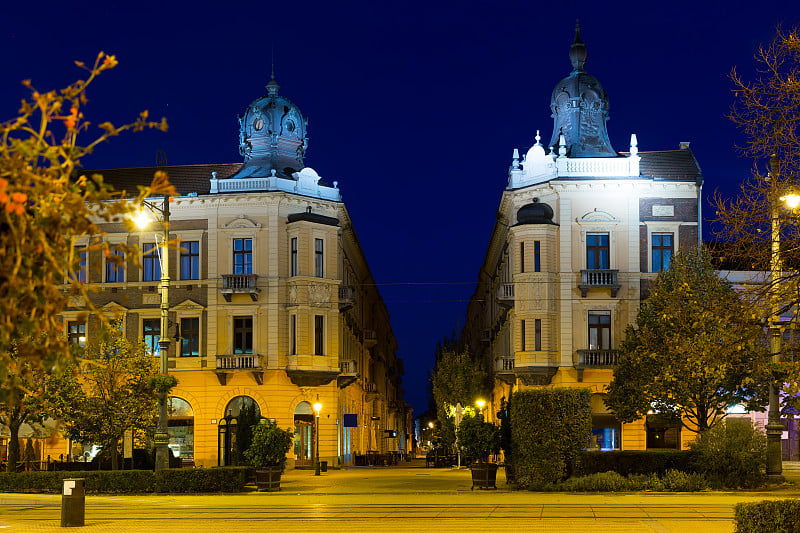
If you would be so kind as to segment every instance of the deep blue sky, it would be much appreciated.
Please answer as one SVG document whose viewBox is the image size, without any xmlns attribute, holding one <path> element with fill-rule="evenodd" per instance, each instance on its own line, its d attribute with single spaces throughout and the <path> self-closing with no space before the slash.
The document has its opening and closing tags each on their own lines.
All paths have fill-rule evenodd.
<svg viewBox="0 0 800 533">
<path fill-rule="evenodd" d="M 548 99 L 555 84 L 572 70 L 567 55 L 577 17 L 590 55 L 585 69 L 599 79 L 611 97 L 609 134 L 616 150 L 627 150 L 631 132 L 637 134 L 641 151 L 677 148 L 680 141 L 689 141 L 706 176 L 705 199 L 718 189 L 732 194 L 752 164 L 735 153 L 736 131 L 724 116 L 733 98 L 727 75 L 734 64 L 750 73 L 757 44 L 770 40 L 779 22 L 786 26 L 800 24 L 800 4 L 793 2 L 511 2 L 370 1 L 364 2 L 47 2 L 5 4 L 0 42 L 0 120 L 12 117 L 24 92 L 18 81 L 30 78 L 39 90 L 59 88 L 81 75 L 73 60 L 92 61 L 99 50 L 117 55 L 121 66 L 102 77 L 90 91 L 89 120 L 123 123 L 144 109 L 169 119 L 170 132 L 125 135 L 102 147 L 84 162 L 87 168 L 154 166 L 158 148 L 166 151 L 169 164 L 239 162 L 237 115 L 266 90 L 273 47 L 279 91 L 298 105 L 309 121 L 307 163 L 329 182 L 337 180 L 374 275 L 390 311 L 406 370 L 404 387 L 417 415 L 426 409 L 426 383 L 436 341 L 460 324 L 485 252 L 513 149 L 530 147 L 539 128 L 546 143 L 552 130 Z"/>
</svg>

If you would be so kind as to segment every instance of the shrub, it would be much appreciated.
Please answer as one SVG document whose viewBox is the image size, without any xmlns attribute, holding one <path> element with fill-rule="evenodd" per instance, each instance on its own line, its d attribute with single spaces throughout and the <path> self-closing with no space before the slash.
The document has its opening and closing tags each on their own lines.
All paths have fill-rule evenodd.
<svg viewBox="0 0 800 533">
<path fill-rule="evenodd" d="M 736 533 L 761 533 L 765 532 L 776 533 L 800 533 L 800 500 L 793 499 L 766 501 L 751 503 L 738 503 L 735 507 L 735 513 Z"/>
<path fill-rule="evenodd" d="M 85 493 L 102 493 L 107 494 L 167 492 L 240 492 L 248 481 L 249 468 L 243 467 L 226 467 L 222 468 L 170 469 L 156 473 L 145 470 L 108 471 L 42 472 L 0 473 L 0 492 L 17 492 L 61 494 L 64 479 L 77 478 L 85 479 Z"/>
<path fill-rule="evenodd" d="M 559 481 L 572 473 L 577 456 L 589 443 L 591 432 L 590 390 L 586 389 L 555 388 L 530 390 L 515 393 L 510 401 L 511 446 L 517 480 L 521 487 L 531 487 Z"/>
<path fill-rule="evenodd" d="M 154 486 L 155 492 L 166 493 L 197 493 L 220 492 L 240 492 L 247 483 L 249 475 L 250 467 L 218 467 L 216 468 L 174 469 L 160 471 L 155 473 Z"/>
<path fill-rule="evenodd" d="M 244 456 L 251 465 L 257 468 L 268 466 L 280 466 L 283 473 L 287 459 L 286 455 L 293 445 L 293 432 L 289 430 L 281 430 L 274 421 L 263 419 L 260 424 L 253 427 L 252 442 L 248 449 L 244 452 Z"/>
<path fill-rule="evenodd" d="M 677 470 L 685 472 L 695 472 L 697 452 L 673 450 L 649 450 L 647 451 L 583 451 L 579 453 L 578 458 L 576 472 L 581 475 L 587 475 L 601 472 L 614 471 L 624 476 L 632 474 L 648 474 L 655 473 L 661 476 L 669 470 Z"/>
<path fill-rule="evenodd" d="M 647 474 L 635 474 L 625 477 L 614 471 L 590 474 L 591 475 L 570 478 L 562 482 L 546 484 L 536 487 L 539 490 L 569 492 L 610 492 L 633 491 L 658 491 L 691 492 L 702 490 L 706 488 L 705 480 L 702 475 L 694 473 L 689 474 L 670 469 L 662 478 L 655 473 Z"/>
<path fill-rule="evenodd" d="M 64 479 L 77 478 L 85 478 L 85 492 L 90 493 L 145 493 L 153 491 L 153 472 L 149 471 L 130 470 L 128 471 L 116 471 L 36 472 L 6 473 L 0 474 L 0 492 L 20 492 L 51 493 L 58 494 L 62 491 Z"/>
<path fill-rule="evenodd" d="M 498 428 L 491 423 L 485 421 L 480 417 L 465 416 L 458 427 L 457 436 L 458 443 L 467 457 L 470 457 L 479 462 L 484 462 L 488 459 L 489 455 L 498 453 L 500 448 L 500 432 Z"/>
<path fill-rule="evenodd" d="M 731 488 L 751 488 L 763 485 L 766 478 L 764 472 L 766 465 L 766 436 L 759 428 L 755 428 L 749 421 L 735 420 L 723 420 L 714 425 L 689 446 L 697 453 L 697 470 L 705 474 L 713 485 Z"/>
</svg>

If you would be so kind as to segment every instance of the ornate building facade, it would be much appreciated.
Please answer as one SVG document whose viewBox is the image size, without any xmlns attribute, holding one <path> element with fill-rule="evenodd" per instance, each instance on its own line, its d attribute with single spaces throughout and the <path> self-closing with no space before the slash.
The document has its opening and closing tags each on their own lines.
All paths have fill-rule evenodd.
<svg viewBox="0 0 800 533">
<path fill-rule="evenodd" d="M 87 281 L 96 287 L 95 304 L 122 314 L 127 339 L 144 342 L 157 358 L 161 333 L 170 336 L 168 371 L 179 380 L 171 395 L 170 447 L 186 461 L 205 466 L 224 465 L 234 461 L 236 419 L 243 406 L 254 404 L 261 416 L 276 420 L 279 426 L 294 428 L 295 442 L 289 466 L 313 465 L 315 451 L 314 402 L 322 403 L 319 419 L 319 456 L 330 465 L 352 464 L 358 454 L 407 451 L 408 411 L 401 392 L 403 369 L 388 315 L 336 183 L 328 184 L 304 162 L 307 123 L 297 106 L 280 94 L 274 76 L 267 86 L 267 94 L 253 102 L 239 119 L 241 164 L 171 166 L 163 168 L 180 195 L 170 202 L 169 238 L 179 244 L 169 251 L 169 332 L 160 332 L 160 262 L 157 254 L 161 227 L 133 233 L 123 224 L 104 224 L 105 239 L 139 247 L 141 270 L 127 257 L 125 269 L 114 269 L 101 255 L 86 257 Z M 135 190 L 136 185 L 149 184 L 157 168 L 98 170 L 117 190 Z M 93 320 L 82 322 L 80 300 L 63 313 L 67 334 L 77 342 L 91 342 Z"/>
<path fill-rule="evenodd" d="M 521 159 L 516 148 L 475 292 L 468 305 L 464 336 L 472 352 L 481 355 L 493 378 L 490 414 L 514 391 L 535 387 L 587 387 L 593 390 L 593 446 L 599 449 L 638 449 L 680 446 L 690 435 L 680 435 L 680 428 L 662 421 L 655 415 L 635 424 L 620 424 L 606 409 L 602 400 L 626 326 L 634 321 L 649 284 L 677 250 L 698 246 L 702 172 L 687 142 L 675 150 L 639 152 L 636 135 L 632 135 L 628 152 L 614 151 L 606 129 L 609 110 L 608 96 L 597 79 L 586 72 L 587 50 L 578 30 L 568 53 L 574 70 L 554 87 L 550 104 L 555 124 L 549 147 L 543 146 L 537 130 L 535 143 Z"/>
</svg>

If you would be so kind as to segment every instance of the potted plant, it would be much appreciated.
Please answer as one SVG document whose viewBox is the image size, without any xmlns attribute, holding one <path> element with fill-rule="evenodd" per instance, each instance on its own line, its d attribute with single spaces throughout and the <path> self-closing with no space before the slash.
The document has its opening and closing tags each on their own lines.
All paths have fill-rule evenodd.
<svg viewBox="0 0 800 533">
<path fill-rule="evenodd" d="M 464 455 L 473 459 L 471 467 L 473 490 L 476 486 L 480 489 L 496 488 L 496 476 L 498 464 L 488 462 L 489 455 L 498 453 L 500 446 L 500 432 L 497 427 L 479 417 L 464 416 L 458 429 L 458 441 Z"/>
<path fill-rule="evenodd" d="M 287 459 L 286 455 L 293 445 L 293 431 L 280 429 L 275 421 L 263 419 L 253 430 L 251 445 L 244 453 L 246 459 L 256 470 L 256 483 L 259 491 L 275 491 L 280 490 L 280 479 L 285 467 Z"/>
</svg>

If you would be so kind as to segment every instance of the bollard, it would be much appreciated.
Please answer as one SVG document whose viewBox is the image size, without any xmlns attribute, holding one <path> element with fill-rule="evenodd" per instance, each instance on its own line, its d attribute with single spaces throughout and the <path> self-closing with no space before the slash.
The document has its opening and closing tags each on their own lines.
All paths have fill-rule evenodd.
<svg viewBox="0 0 800 533">
<path fill-rule="evenodd" d="M 79 527 L 84 526 L 85 516 L 85 479 L 80 478 L 74 479 L 64 479 L 63 483 L 61 517 L 61 527 Z"/>
<path fill-rule="evenodd" d="M 323 472 L 327 472 L 328 464 L 328 462 L 326 461 L 321 461 L 319 462 L 320 466 L 320 471 Z"/>
</svg>

